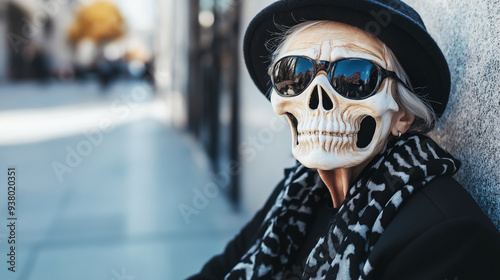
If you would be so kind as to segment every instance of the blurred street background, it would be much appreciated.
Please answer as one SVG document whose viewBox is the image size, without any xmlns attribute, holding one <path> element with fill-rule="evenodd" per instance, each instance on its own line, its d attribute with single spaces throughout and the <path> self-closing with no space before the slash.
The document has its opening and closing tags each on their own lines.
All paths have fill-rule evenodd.
<svg viewBox="0 0 500 280">
<path fill-rule="evenodd" d="M 275 116 L 269 103 L 258 91 L 248 76 L 242 60 L 242 35 L 251 18 L 272 0 L 212 0 L 0 0 L 0 183 L 0 279 L 99 279 L 108 280 L 137 279 L 182 279 L 197 272 L 208 259 L 223 250 L 225 245 L 262 205 L 283 175 L 283 168 L 294 165 L 289 128 L 284 118 Z M 12 234 L 9 225 L 7 168 L 16 168 L 15 245 L 15 272 L 11 271 L 9 238 Z"/>
</svg>

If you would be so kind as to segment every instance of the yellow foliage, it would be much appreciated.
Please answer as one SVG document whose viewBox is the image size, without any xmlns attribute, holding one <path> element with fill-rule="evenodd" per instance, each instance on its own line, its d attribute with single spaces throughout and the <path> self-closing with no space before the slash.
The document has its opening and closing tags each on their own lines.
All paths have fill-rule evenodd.
<svg viewBox="0 0 500 280">
<path fill-rule="evenodd" d="M 75 43 L 83 39 L 88 38 L 98 43 L 99 43 L 115 39 L 122 36 L 125 32 L 125 24 L 124 19 L 120 11 L 112 2 L 103 0 L 98 0 L 81 7 L 77 12 L 75 20 L 69 29 L 68 36 L 71 41 Z"/>
</svg>

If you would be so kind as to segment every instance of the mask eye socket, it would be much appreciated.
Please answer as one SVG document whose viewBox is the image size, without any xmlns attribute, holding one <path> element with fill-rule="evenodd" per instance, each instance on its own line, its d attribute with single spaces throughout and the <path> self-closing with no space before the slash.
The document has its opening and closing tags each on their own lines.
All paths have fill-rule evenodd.
<svg viewBox="0 0 500 280">
<path fill-rule="evenodd" d="M 340 95 L 350 99 L 363 99 L 368 97 L 374 93 L 378 85 L 380 71 L 376 65 L 368 61 L 359 59 L 350 59 L 346 60 L 342 60 L 337 62 L 331 73 L 330 79 L 333 87 Z"/>
<path fill-rule="evenodd" d="M 309 59 L 302 57 L 284 57 L 277 62 L 273 68 L 272 77 L 274 86 L 280 95 L 287 96 L 295 96 L 301 94 L 305 90 L 312 80 L 314 71 L 314 63 Z"/>
</svg>

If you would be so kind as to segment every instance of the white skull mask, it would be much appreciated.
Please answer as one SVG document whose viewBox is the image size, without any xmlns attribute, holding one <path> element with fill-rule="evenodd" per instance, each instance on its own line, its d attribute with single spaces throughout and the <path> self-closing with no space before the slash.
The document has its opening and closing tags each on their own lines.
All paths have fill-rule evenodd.
<svg viewBox="0 0 500 280">
<path fill-rule="evenodd" d="M 377 93 L 365 99 L 359 100 L 353 100 L 343 97 L 334 90 L 325 73 L 319 71 L 309 85 L 300 95 L 291 97 L 277 95 L 275 88 L 271 97 L 272 106 L 277 114 L 285 114 L 291 126 L 293 138 L 292 145 L 293 154 L 297 160 L 307 167 L 323 170 L 328 170 L 358 166 L 370 159 L 382 150 L 391 131 L 392 117 L 399 108 L 393 97 L 390 79 L 385 79 Z M 319 34 L 323 40 L 318 40 L 318 34 L 313 34 L 309 48 L 303 48 L 308 45 L 307 35 L 296 38 L 300 40 L 299 47 L 286 52 L 283 56 L 288 55 L 304 55 L 317 60 L 327 60 L 331 61 L 343 57 L 361 57 L 376 61 L 375 57 L 368 53 L 343 47 L 337 47 L 328 34 Z M 318 32 L 321 26 L 306 29 L 301 33 Z M 350 46 L 360 40 L 360 34 L 355 34 L 356 41 L 352 42 Z M 380 65 L 385 68 L 385 61 L 380 61 Z M 332 36 L 340 36 L 333 32 Z M 347 41 L 344 37 L 342 45 Z M 352 26 L 349 32 L 352 36 Z M 364 32 L 359 29 L 355 32 Z M 361 44 L 365 47 L 370 44 Z"/>
</svg>

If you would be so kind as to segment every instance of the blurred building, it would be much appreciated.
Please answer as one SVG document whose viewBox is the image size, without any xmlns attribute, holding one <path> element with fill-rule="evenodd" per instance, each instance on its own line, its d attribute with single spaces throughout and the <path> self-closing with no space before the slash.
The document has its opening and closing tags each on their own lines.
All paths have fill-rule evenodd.
<svg viewBox="0 0 500 280">
<path fill-rule="evenodd" d="M 1 0 L 0 5 L 0 37 L 4 38 L 0 51 L 0 78 L 2 82 L 41 79 L 70 80 L 79 74 L 79 70 L 88 71 L 95 70 L 103 59 L 132 76 L 141 74 L 152 59 L 156 15 L 155 10 L 155 1 L 137 1 L 119 0 L 115 1 L 61 0 Z"/>
<path fill-rule="evenodd" d="M 264 7 L 274 1 L 268 0 L 249 1 L 233 0 L 203 0 L 175 1 L 158 1 L 162 13 L 159 19 L 155 58 L 157 86 L 168 101 L 171 118 L 177 126 L 185 128 L 195 136 L 205 148 L 212 162 L 214 176 L 235 206 L 251 213 L 259 208 L 283 175 L 283 168 L 291 166 L 295 162 L 290 150 L 291 138 L 289 128 L 284 118 L 275 115 L 269 102 L 256 88 L 247 73 L 242 56 L 242 38 L 249 21 Z"/>
<path fill-rule="evenodd" d="M 228 172 L 228 166 L 238 164 L 239 122 L 239 45 L 240 23 L 239 16 L 241 5 L 235 1 L 192 0 L 190 1 L 164 1 L 158 2 L 163 13 L 160 17 L 160 27 L 157 31 L 156 75 L 155 75 L 158 88 L 168 100 L 169 108 L 173 121 L 178 127 L 185 128 L 197 138 L 204 147 L 210 159 L 214 174 L 222 174 L 221 186 L 237 206 L 239 198 L 239 172 Z"/>
</svg>

